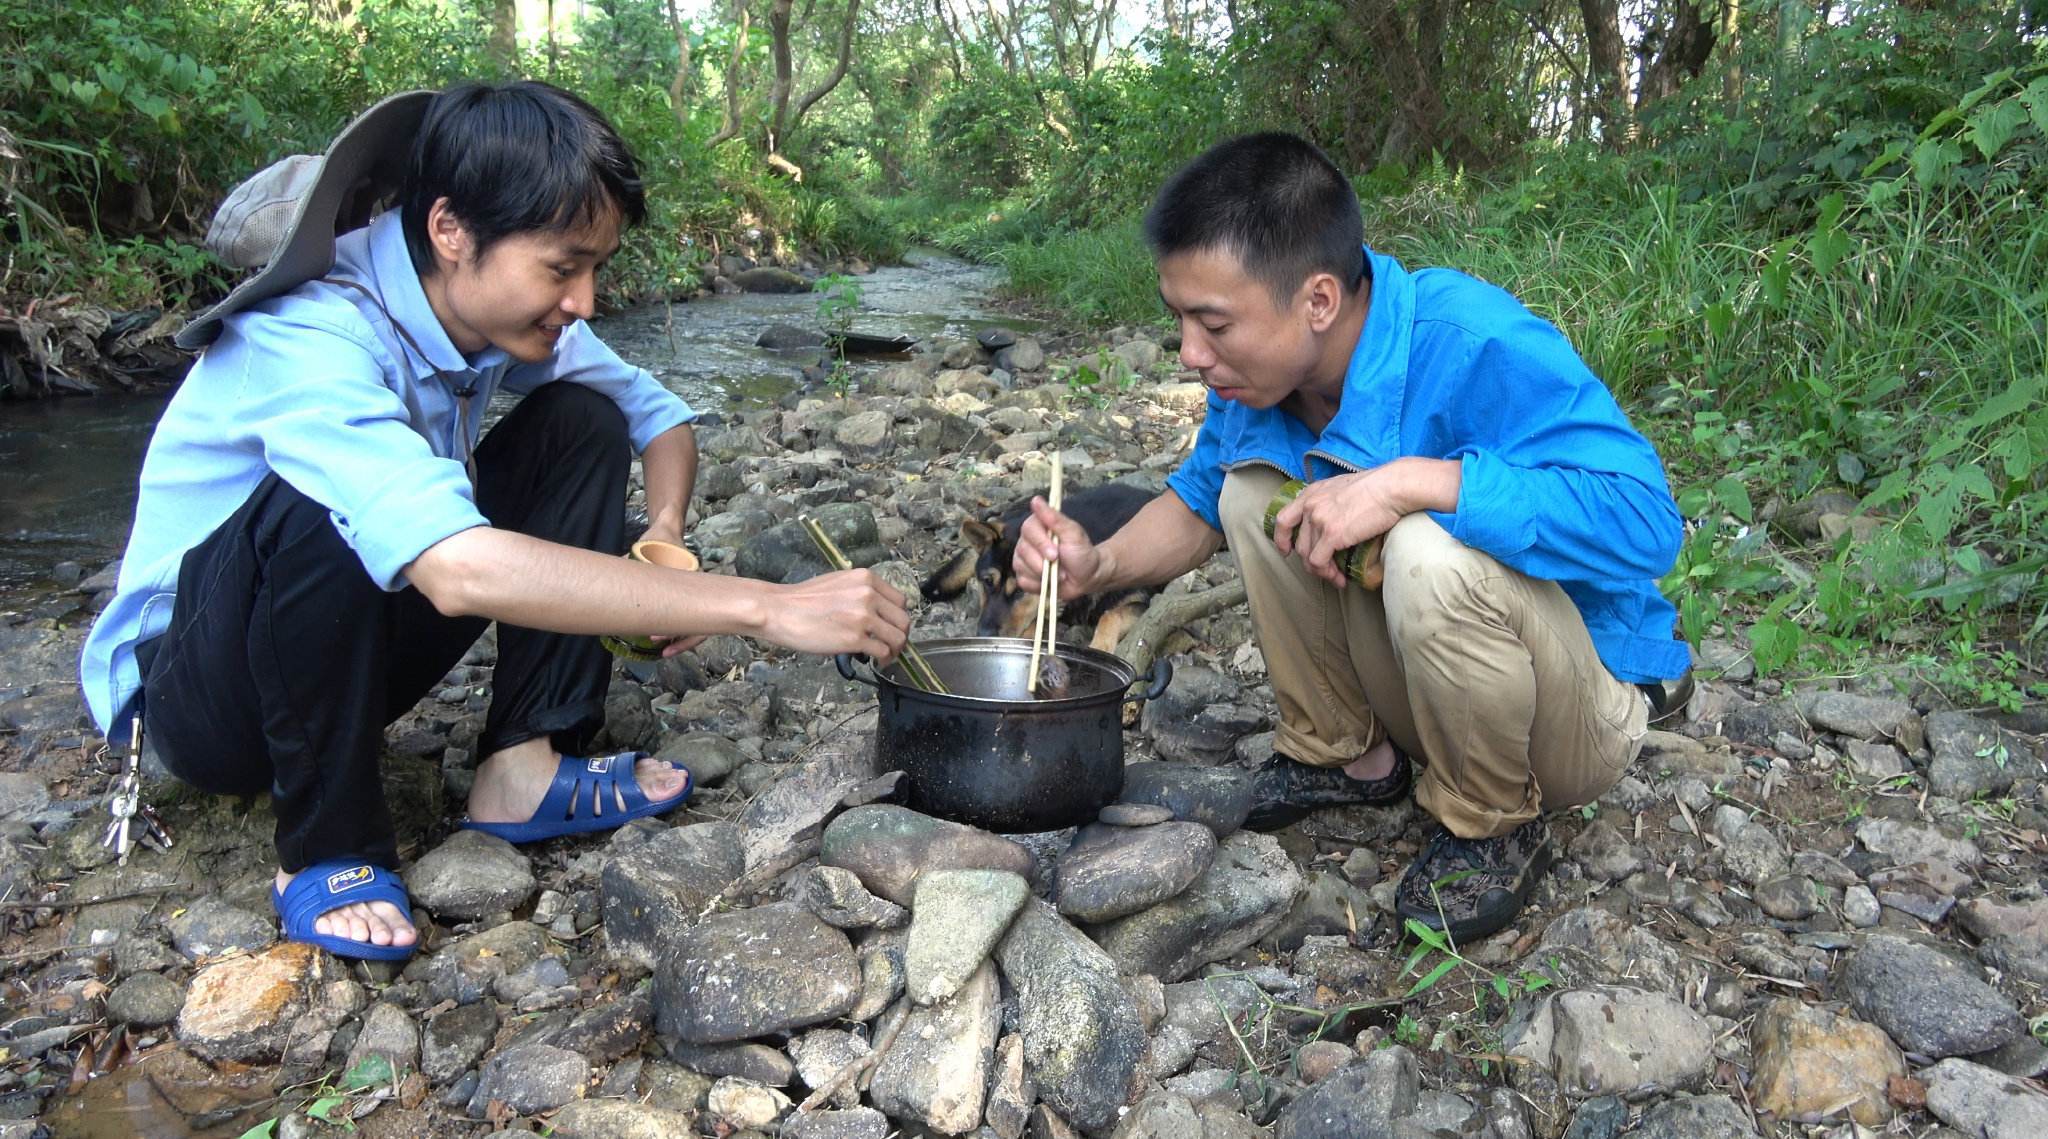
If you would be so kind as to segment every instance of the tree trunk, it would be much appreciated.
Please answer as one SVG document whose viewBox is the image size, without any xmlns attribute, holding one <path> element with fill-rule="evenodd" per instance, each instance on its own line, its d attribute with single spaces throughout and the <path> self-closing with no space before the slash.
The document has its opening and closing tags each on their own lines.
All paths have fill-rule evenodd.
<svg viewBox="0 0 2048 1139">
<path fill-rule="evenodd" d="M 740 67 L 743 61 L 750 28 L 750 10 L 747 6 L 747 0 L 734 0 L 736 10 L 736 30 L 732 49 L 725 75 L 726 113 L 724 122 L 718 132 L 706 142 L 707 149 L 713 148 L 739 135 L 741 127 Z"/>
<path fill-rule="evenodd" d="M 1609 146 L 1617 149 L 1624 145 L 1631 131 L 1629 119 L 1630 93 L 1626 50 L 1620 29 L 1617 0 L 1579 0 L 1586 34 L 1590 73 L 1595 89 L 1594 114 L 1601 121 L 1603 139 Z"/>
<path fill-rule="evenodd" d="M 1692 0 L 1677 0 L 1669 26 L 1664 29 L 1656 53 L 1645 65 L 1636 104 L 1638 110 L 1655 101 L 1673 95 L 1686 79 L 1698 77 L 1711 54 L 1716 40 L 1716 19 Z"/>
<path fill-rule="evenodd" d="M 794 130 L 810 107 L 832 91 L 841 81 L 848 71 L 860 0 L 846 0 L 846 12 L 840 35 L 836 65 L 831 73 L 799 101 L 790 123 L 790 129 Z"/>
<path fill-rule="evenodd" d="M 1389 156 L 1396 159 L 1429 151 L 1443 153 L 1460 162 L 1476 159 L 1475 149 L 1451 120 L 1437 81 L 1440 65 L 1432 69 L 1418 52 L 1417 39 L 1410 33 L 1397 6 L 1389 0 L 1353 0 L 1349 7 L 1368 39 L 1371 57 L 1377 61 L 1401 124 L 1388 133 L 1397 140 L 1402 153 Z"/>
<path fill-rule="evenodd" d="M 964 67 L 959 48 L 959 34 L 952 21 L 949 0 L 932 0 L 933 10 L 949 51 L 951 69 L 956 85 L 964 81 Z"/>
<path fill-rule="evenodd" d="M 518 74 L 517 28 L 518 24 L 516 0 L 493 0 L 492 10 L 491 31 L 488 42 L 488 54 L 509 76 Z"/>
<path fill-rule="evenodd" d="M 1743 98 L 1744 84 L 1741 60 L 1740 13 L 1740 0 L 1723 0 L 1722 9 L 1721 41 L 1724 45 L 1723 55 L 1726 62 L 1723 84 L 1723 97 L 1731 113 L 1739 108 Z"/>
<path fill-rule="evenodd" d="M 772 0 L 770 15 L 773 78 L 770 93 L 770 122 L 765 151 L 770 157 L 778 155 L 793 85 L 793 61 L 790 40 L 790 26 L 794 0 Z"/>
<path fill-rule="evenodd" d="M 663 7 L 678 49 L 678 64 L 668 91 L 673 112 L 680 127 L 687 129 L 689 116 L 688 105 L 688 88 L 692 70 L 692 53 L 687 31 L 676 8 L 675 0 L 664 0 Z"/>
<path fill-rule="evenodd" d="M 1804 0 L 1780 0 L 1778 7 L 1778 32 L 1773 72 L 1772 101 L 1782 103 L 1784 96 L 1803 63 L 1803 44 L 1807 29 L 1809 10 Z"/>
</svg>

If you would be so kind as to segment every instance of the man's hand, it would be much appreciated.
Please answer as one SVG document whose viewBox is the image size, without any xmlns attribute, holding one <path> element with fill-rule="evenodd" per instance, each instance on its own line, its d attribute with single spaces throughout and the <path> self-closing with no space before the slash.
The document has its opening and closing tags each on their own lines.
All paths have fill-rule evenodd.
<svg viewBox="0 0 2048 1139">
<path fill-rule="evenodd" d="M 1331 477 L 1310 483 L 1275 519 L 1274 540 L 1282 554 L 1299 554 L 1311 573 L 1341 588 L 1347 580 L 1335 564 L 1336 555 L 1350 547 L 1386 534 L 1404 515 L 1425 509 L 1455 510 L 1461 479 L 1461 468 L 1455 461 L 1403 458 L 1368 471 Z"/>
<path fill-rule="evenodd" d="M 657 522 L 649 526 L 638 540 L 643 541 L 659 541 L 674 545 L 683 545 L 683 540 L 680 525 Z"/>
<path fill-rule="evenodd" d="M 902 593 L 868 570 L 858 569 L 826 574 L 785 588 L 773 598 L 762 638 L 799 651 L 818 654 L 859 653 L 868 655 L 879 668 L 890 664 L 907 642 L 911 623 Z"/>
<path fill-rule="evenodd" d="M 1078 522 L 1056 511 L 1041 497 L 1033 497 L 1031 504 L 1031 513 L 1022 526 L 1013 556 L 1013 571 L 1021 590 L 1036 593 L 1046 564 L 1056 559 L 1060 566 L 1060 601 L 1072 601 L 1098 591 L 1098 578 L 1104 576 L 1104 557 Z"/>
</svg>

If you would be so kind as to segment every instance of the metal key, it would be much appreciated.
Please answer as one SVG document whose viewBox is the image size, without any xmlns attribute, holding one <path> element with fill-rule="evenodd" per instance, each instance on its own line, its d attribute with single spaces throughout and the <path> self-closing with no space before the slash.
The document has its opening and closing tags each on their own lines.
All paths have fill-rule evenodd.
<svg viewBox="0 0 2048 1139">
<path fill-rule="evenodd" d="M 175 843 L 168 828 L 162 821 L 155 809 L 143 803 L 138 809 L 138 814 L 147 827 L 139 838 L 142 842 L 160 853 L 166 853 Z"/>
<path fill-rule="evenodd" d="M 124 772 L 115 784 L 109 806 L 112 818 L 101 844 L 114 850 L 120 863 L 124 865 L 134 842 L 132 833 L 133 820 L 141 808 L 140 787 L 141 716 L 137 715 L 134 720 L 129 754 L 126 759 Z"/>
</svg>

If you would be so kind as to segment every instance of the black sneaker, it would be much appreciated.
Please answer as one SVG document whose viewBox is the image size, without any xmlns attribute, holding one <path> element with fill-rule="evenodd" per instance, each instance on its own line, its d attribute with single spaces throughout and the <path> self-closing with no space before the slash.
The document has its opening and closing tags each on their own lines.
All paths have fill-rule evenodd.
<svg viewBox="0 0 2048 1139">
<path fill-rule="evenodd" d="M 1478 840 L 1462 839 L 1440 827 L 1402 878 L 1396 896 L 1398 915 L 1448 933 L 1454 943 L 1464 944 L 1496 932 L 1513 922 L 1556 854 L 1547 824 L 1538 817 L 1504 835 Z"/>
<path fill-rule="evenodd" d="M 1289 825 L 1319 808 L 1358 805 L 1378 806 L 1396 802 L 1408 793 L 1412 780 L 1412 766 L 1406 755 L 1396 747 L 1394 768 L 1385 776 L 1371 780 L 1359 780 L 1344 774 L 1341 768 L 1309 766 L 1277 753 L 1253 773 L 1252 782 L 1253 807 L 1243 826 L 1254 831 L 1269 831 Z"/>
<path fill-rule="evenodd" d="M 1674 680 L 1638 684 L 1649 705 L 1648 726 L 1656 727 L 1681 715 L 1685 710 L 1694 692 L 1695 684 L 1693 674 L 1689 670 Z"/>
</svg>

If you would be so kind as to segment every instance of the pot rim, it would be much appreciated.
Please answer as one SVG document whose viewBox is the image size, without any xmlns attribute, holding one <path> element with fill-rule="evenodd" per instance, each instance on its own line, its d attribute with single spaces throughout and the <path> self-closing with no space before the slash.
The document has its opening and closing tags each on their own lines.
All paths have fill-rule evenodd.
<svg viewBox="0 0 2048 1139">
<path fill-rule="evenodd" d="M 1118 680 L 1117 684 L 1094 693 L 1054 699 L 1029 698 L 1020 700 L 930 692 L 911 684 L 900 660 L 885 669 L 870 669 L 879 687 L 884 685 L 899 696 L 951 707 L 1016 712 L 1038 710 L 1049 712 L 1086 709 L 1105 704 L 1119 704 L 1134 698 L 1129 692 L 1130 686 L 1148 677 L 1138 674 L 1129 662 L 1119 656 L 1090 647 L 1057 642 L 1054 649 L 1062 660 L 1095 666 Z M 1028 638 L 975 636 L 931 639 L 913 642 L 916 648 L 928 658 L 950 654 L 979 653 L 1030 657 L 1031 642 Z"/>
</svg>

